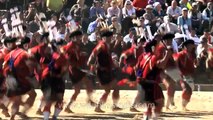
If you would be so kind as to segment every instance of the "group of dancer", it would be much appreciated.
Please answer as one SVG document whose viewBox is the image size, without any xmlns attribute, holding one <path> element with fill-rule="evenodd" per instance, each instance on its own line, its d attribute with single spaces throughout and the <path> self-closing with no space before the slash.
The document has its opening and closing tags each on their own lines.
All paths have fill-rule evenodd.
<svg viewBox="0 0 213 120">
<path fill-rule="evenodd" d="M 167 33 L 163 35 L 159 33 L 155 34 L 153 40 L 148 41 L 142 36 L 134 37 L 130 48 L 122 52 L 120 59 L 112 49 L 112 38 L 114 38 L 114 33 L 107 29 L 102 29 L 100 32 L 100 39 L 92 51 L 87 53 L 83 52 L 81 46 L 83 33 L 79 29 L 69 33 L 69 37 L 66 41 L 62 40 L 50 40 L 48 31 L 39 35 L 39 44 L 31 47 L 31 40 L 27 37 L 5 37 L 3 41 L 3 46 L 0 53 L 0 62 L 1 67 L 0 72 L 0 107 L 4 115 L 12 120 L 14 120 L 16 115 L 27 117 L 27 113 L 34 104 L 37 95 L 34 89 L 40 87 L 43 94 L 41 98 L 41 103 L 36 114 L 44 115 L 44 120 L 49 120 L 51 107 L 55 102 L 55 110 L 52 119 L 56 120 L 63 108 L 65 112 L 72 113 L 72 105 L 76 100 L 80 92 L 82 84 L 86 86 L 87 102 L 91 105 L 95 107 L 95 112 L 104 112 L 101 107 L 106 102 L 111 90 L 113 90 L 112 97 L 113 102 L 112 109 L 114 111 L 123 110 L 118 106 L 119 96 L 119 86 L 126 84 L 137 87 L 138 91 L 136 96 L 130 109 L 131 112 L 141 112 L 137 110 L 137 106 L 142 101 L 147 107 L 143 117 L 146 120 L 152 118 L 157 120 L 164 106 L 164 96 L 161 88 L 158 84 L 163 83 L 167 90 L 167 98 L 165 106 L 167 110 L 171 110 L 171 106 L 175 107 L 174 98 L 176 84 L 180 85 L 182 89 L 182 108 L 186 111 L 186 107 L 190 100 L 194 86 L 193 75 L 196 64 L 195 46 L 193 40 L 186 40 L 182 45 L 182 51 L 177 53 L 173 52 L 172 43 L 175 34 Z M 93 101 L 92 97 L 93 89 L 93 81 L 89 77 L 91 74 L 96 76 L 104 92 L 97 103 Z M 69 76 L 73 86 L 74 92 L 68 104 L 64 106 L 65 76 Z M 23 95 L 29 95 L 25 102 L 22 99 Z M 19 110 L 20 106 L 24 106 L 23 112 Z M 11 111 L 9 114 L 8 107 L 11 103 Z M 149 104 L 154 104 L 154 106 L 147 105 Z"/>
</svg>

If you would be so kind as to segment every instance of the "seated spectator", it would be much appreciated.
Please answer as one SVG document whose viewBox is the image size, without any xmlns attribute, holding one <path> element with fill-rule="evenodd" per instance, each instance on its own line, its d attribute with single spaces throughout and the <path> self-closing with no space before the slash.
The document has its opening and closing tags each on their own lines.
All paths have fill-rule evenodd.
<svg viewBox="0 0 213 120">
<path fill-rule="evenodd" d="M 97 18 L 97 19 L 89 24 L 87 31 L 88 34 L 90 34 L 94 32 L 95 32 L 95 31 L 97 27 L 100 23 L 102 20 L 101 18 Z"/>
<path fill-rule="evenodd" d="M 98 16 L 97 15 L 101 16 L 100 15 L 103 17 L 105 17 L 105 13 L 104 9 L 101 4 L 100 1 L 96 0 L 94 0 L 93 6 L 90 8 L 90 18 L 89 16 L 91 22 L 92 21 L 96 20 L 96 19 Z"/>
<path fill-rule="evenodd" d="M 111 3 L 111 8 L 110 6 L 107 10 L 107 19 L 108 17 L 110 21 L 111 19 L 111 17 L 116 16 L 120 21 L 120 10 L 118 6 L 116 1 L 113 0 Z"/>
<path fill-rule="evenodd" d="M 123 27 L 122 28 L 122 33 L 124 34 L 128 33 L 129 28 L 133 27 L 132 19 L 136 17 L 136 13 L 135 9 L 132 5 L 132 2 L 129 0 L 127 0 L 124 5 L 124 8 L 122 10 L 122 23 L 121 23 Z"/>
<path fill-rule="evenodd" d="M 180 0 L 180 2 L 179 3 L 181 8 L 187 8 L 189 10 L 193 9 L 192 8 L 192 7 L 188 0 Z"/>
<path fill-rule="evenodd" d="M 189 39 L 194 40 L 195 45 L 198 45 L 200 43 L 200 39 L 199 38 L 196 34 L 196 29 L 194 28 L 193 27 L 190 33 L 189 38 Z"/>
<path fill-rule="evenodd" d="M 208 29 L 205 29 L 202 36 L 200 36 L 206 38 L 208 43 L 213 45 L 213 38 L 210 33 Z"/>
<path fill-rule="evenodd" d="M 171 4 L 172 5 L 168 7 L 167 10 L 166 14 L 170 16 L 169 17 L 173 18 L 171 19 L 173 23 L 177 23 L 177 19 L 181 14 L 181 9 L 178 5 L 177 7 L 177 3 L 176 0 L 173 0 Z"/>
<path fill-rule="evenodd" d="M 131 1 L 129 0 L 127 0 L 125 3 L 123 8 L 122 11 L 123 18 L 130 17 L 131 18 L 135 18 L 136 16 L 136 12 L 134 7 L 133 6 Z"/>
<path fill-rule="evenodd" d="M 121 34 L 121 29 L 122 29 L 121 25 L 118 21 L 117 16 L 116 18 L 115 16 L 111 18 L 111 20 L 112 24 L 108 27 L 113 30 L 114 33 Z"/>
<path fill-rule="evenodd" d="M 143 16 L 145 19 L 145 24 L 150 26 L 151 30 L 150 28 L 152 34 L 154 34 L 157 29 L 156 22 L 157 22 L 157 18 L 153 13 L 153 9 L 152 5 L 147 5 L 146 8 L 146 12 Z"/>
<path fill-rule="evenodd" d="M 207 58 L 207 52 L 209 48 L 212 48 L 212 45 L 208 43 L 207 39 L 203 36 L 201 36 L 200 39 L 200 43 L 197 47 L 197 58 L 201 59 L 202 58 L 204 57 Z"/>
<path fill-rule="evenodd" d="M 169 16 L 164 16 L 164 23 L 163 23 L 158 27 L 158 31 L 163 34 L 169 33 L 173 33 L 174 34 L 178 32 L 178 28 L 177 25 L 171 22 L 170 23 L 170 19 Z"/>
<path fill-rule="evenodd" d="M 103 7 L 105 11 L 106 14 L 107 12 L 107 10 L 110 6 L 111 8 L 110 3 L 113 1 L 111 0 L 105 0 L 104 4 L 103 2 Z"/>
<path fill-rule="evenodd" d="M 177 22 L 178 28 L 182 33 L 183 34 L 189 35 L 189 34 L 191 30 L 191 19 L 188 18 L 188 12 L 187 8 L 183 8 L 182 11 L 182 15 L 178 17 L 178 21 Z"/>
<path fill-rule="evenodd" d="M 151 24 L 155 22 L 156 20 L 156 18 L 154 14 L 153 13 L 153 9 L 152 5 L 147 5 L 146 8 L 146 12 L 143 16 L 145 19 L 146 20 L 148 21 L 148 24 Z"/>
<path fill-rule="evenodd" d="M 193 9 L 189 10 L 188 16 L 190 20 L 191 19 L 192 24 L 192 28 L 197 28 L 195 29 L 199 30 L 200 33 L 200 27 L 202 26 L 199 26 L 203 24 L 200 24 L 202 20 L 202 15 L 200 11 L 199 12 L 197 3 L 193 2 L 195 3 L 192 3 L 192 8 Z"/>
<path fill-rule="evenodd" d="M 153 4 L 154 8 L 153 12 L 154 14 L 157 18 L 163 18 L 165 15 L 164 11 L 162 9 L 160 2 L 156 2 Z"/>
<path fill-rule="evenodd" d="M 213 11 L 212 13 L 213 7 L 212 1 L 211 3 L 210 1 L 207 5 L 207 7 L 203 10 L 202 15 L 203 19 L 208 20 L 210 23 L 210 19 L 211 20 L 213 16 Z"/>
<path fill-rule="evenodd" d="M 202 18 L 206 21 L 203 22 L 206 22 L 202 24 L 206 25 L 202 27 L 211 29 L 211 27 L 213 24 L 212 25 L 213 13 L 213 3 L 211 2 L 210 1 L 207 5 L 207 7 L 203 10 L 202 14 Z"/>
<path fill-rule="evenodd" d="M 124 42 L 127 47 L 127 49 L 131 47 L 132 42 L 134 38 L 134 36 L 137 36 L 136 31 L 134 27 L 133 27 L 129 29 L 129 32 L 123 39 Z"/>
</svg>

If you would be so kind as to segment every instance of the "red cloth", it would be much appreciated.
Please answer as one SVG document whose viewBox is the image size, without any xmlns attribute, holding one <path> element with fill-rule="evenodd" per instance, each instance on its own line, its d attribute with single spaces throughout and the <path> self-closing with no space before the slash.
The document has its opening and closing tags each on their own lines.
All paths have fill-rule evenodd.
<svg viewBox="0 0 213 120">
<path fill-rule="evenodd" d="M 55 52 L 54 52 L 52 56 L 52 58 L 54 61 L 54 66 L 53 64 L 54 68 L 55 69 L 60 70 L 59 73 L 56 74 L 60 74 L 62 71 L 63 73 L 62 68 L 66 66 L 67 66 L 67 62 L 66 58 L 64 54 L 59 54 Z M 47 67 L 43 70 L 42 74 L 42 78 L 43 80 L 46 76 L 47 78 L 47 76 L 50 72 L 49 68 Z M 62 77 L 61 75 L 60 77 Z"/>
<path fill-rule="evenodd" d="M 29 57 L 26 51 L 25 51 L 22 49 L 18 48 L 12 51 L 8 54 L 6 55 L 4 60 L 8 63 L 10 59 L 11 56 L 15 59 L 14 63 L 14 67 L 16 72 L 17 79 L 19 83 L 22 87 L 29 87 L 30 85 L 29 81 L 25 78 L 28 77 L 29 77 L 30 73 L 29 75 L 30 71 L 26 63 Z M 9 71 L 9 69 L 7 66 L 4 70 L 4 74 L 6 77 Z M 17 58 L 14 57 L 18 56 L 17 57 Z"/>
<path fill-rule="evenodd" d="M 166 53 L 166 49 L 164 45 L 160 44 L 156 47 L 156 48 L 154 52 L 156 56 L 156 57 L 158 60 L 163 59 Z M 176 66 L 173 56 L 171 56 L 168 61 L 166 65 L 166 68 L 171 67 L 175 67 Z"/>
<path fill-rule="evenodd" d="M 71 42 L 67 44 L 68 45 L 63 46 L 63 49 L 66 54 L 66 57 L 70 63 L 72 67 L 74 66 L 78 67 L 82 66 L 85 62 L 84 57 L 81 56 L 81 51 L 78 45 L 75 44 L 77 43 Z"/>
<path fill-rule="evenodd" d="M 146 7 L 148 4 L 148 0 L 133 0 L 133 6 L 137 8 L 146 8 Z"/>
<path fill-rule="evenodd" d="M 179 52 L 177 57 L 177 61 L 179 66 L 180 72 L 181 70 L 182 75 L 187 75 L 185 76 L 193 74 L 195 69 L 194 67 L 194 63 L 196 58 L 192 57 L 192 55 L 188 55 L 187 51 L 186 50 L 182 50 L 184 51 Z"/>
<path fill-rule="evenodd" d="M 107 45 L 104 41 L 100 41 L 97 46 L 93 49 L 92 54 L 97 55 L 97 60 L 99 67 L 101 67 L 105 69 L 111 70 L 114 64 L 113 63 L 112 57 L 110 53 L 109 52 Z M 99 50 L 99 54 L 98 52 Z"/>
</svg>

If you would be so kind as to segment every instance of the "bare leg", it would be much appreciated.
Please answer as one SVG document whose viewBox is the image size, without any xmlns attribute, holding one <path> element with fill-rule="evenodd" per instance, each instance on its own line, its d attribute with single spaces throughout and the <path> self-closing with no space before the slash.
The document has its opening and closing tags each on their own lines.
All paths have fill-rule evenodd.
<svg viewBox="0 0 213 120">
<path fill-rule="evenodd" d="M 72 103 L 76 101 L 78 95 L 79 95 L 81 87 L 81 83 L 83 82 L 78 82 L 78 83 L 74 85 L 74 94 L 72 96 L 70 101 L 67 105 L 65 109 L 65 112 L 72 113 L 73 113 L 70 108 L 70 107 L 72 104 Z"/>
<path fill-rule="evenodd" d="M 87 98 L 88 96 L 87 101 L 91 106 L 96 106 L 97 104 L 92 100 L 93 86 L 92 88 L 93 85 L 91 80 L 87 79 L 86 80 L 86 76 L 84 80 L 83 78 L 83 80 L 86 86 Z"/>
<path fill-rule="evenodd" d="M 105 103 L 107 99 L 110 92 L 111 87 L 109 83 L 108 85 L 106 85 L 102 86 L 105 91 L 101 97 L 98 103 L 98 104 L 95 109 L 95 112 L 103 112 L 105 111 L 101 110 L 101 105 Z"/>
<path fill-rule="evenodd" d="M 184 81 L 181 80 L 180 83 L 182 90 L 182 107 L 183 111 L 188 111 L 188 109 L 186 107 L 190 100 L 192 93 L 191 87 Z"/>
</svg>

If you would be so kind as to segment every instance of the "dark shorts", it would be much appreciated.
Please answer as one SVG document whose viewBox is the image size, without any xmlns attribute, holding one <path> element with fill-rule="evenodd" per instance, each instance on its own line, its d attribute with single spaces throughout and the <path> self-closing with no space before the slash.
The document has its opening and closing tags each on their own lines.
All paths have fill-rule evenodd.
<svg viewBox="0 0 213 120">
<path fill-rule="evenodd" d="M 70 78 L 72 82 L 72 84 L 76 84 L 82 80 L 85 76 L 86 74 L 79 69 L 77 68 L 71 68 L 70 71 Z"/>
<path fill-rule="evenodd" d="M 32 89 L 30 85 L 29 87 L 27 86 L 18 86 L 17 88 L 13 89 L 7 88 L 6 92 L 6 96 L 9 97 L 13 97 L 23 95 L 30 91 Z"/>
<path fill-rule="evenodd" d="M 6 88 L 7 86 L 6 91 L 6 96 L 11 97 L 13 97 L 23 95 L 30 91 L 32 88 L 32 86 L 31 85 L 26 83 L 27 84 L 20 83 L 18 79 L 17 81 L 17 78 L 13 80 L 11 79 L 6 79 Z M 27 80 L 22 80 L 25 81 L 29 81 Z"/>
<path fill-rule="evenodd" d="M 112 71 L 103 70 L 97 69 L 97 76 L 101 85 L 105 85 L 108 84 L 113 80 L 112 75 Z"/>
<path fill-rule="evenodd" d="M 155 101 L 159 99 L 164 98 L 162 90 L 160 86 L 156 83 L 142 82 L 140 82 L 140 84 L 144 90 L 145 92 L 145 101 L 151 103 L 155 103 Z"/>
<path fill-rule="evenodd" d="M 45 99 L 48 100 L 54 100 L 61 99 L 63 98 L 58 98 L 57 95 L 60 94 L 64 94 L 65 90 L 65 83 L 63 79 L 61 78 L 48 76 L 47 78 L 42 81 L 41 85 L 41 89 L 43 93 Z"/>
</svg>

